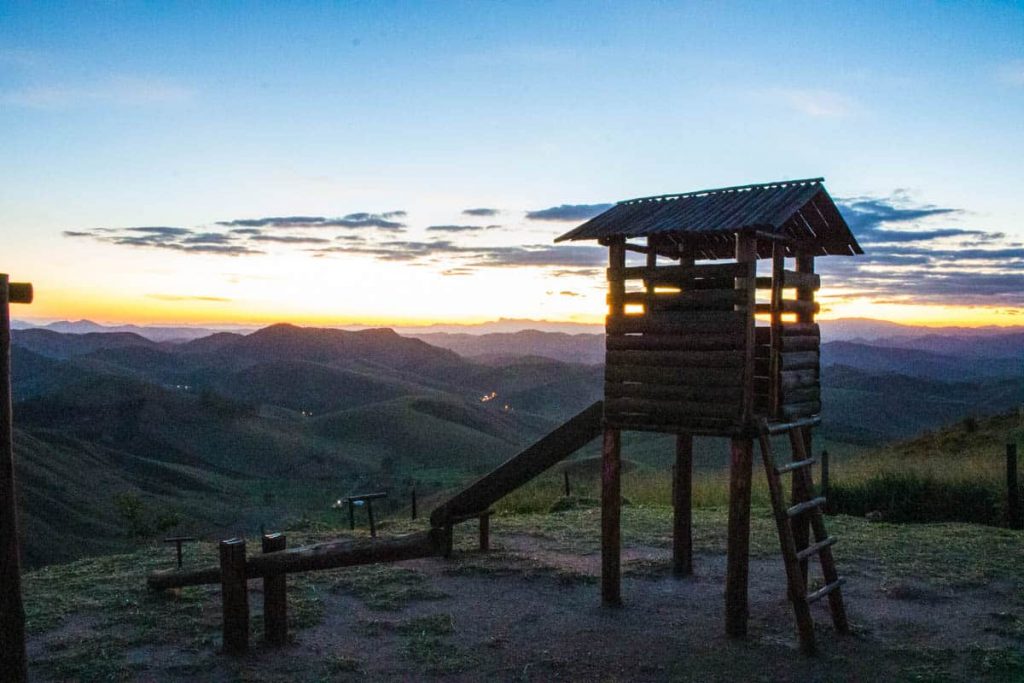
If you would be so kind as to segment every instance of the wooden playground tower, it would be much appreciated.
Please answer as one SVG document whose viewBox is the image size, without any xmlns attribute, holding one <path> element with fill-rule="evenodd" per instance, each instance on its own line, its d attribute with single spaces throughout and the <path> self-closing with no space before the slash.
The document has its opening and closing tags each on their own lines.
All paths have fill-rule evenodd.
<svg viewBox="0 0 1024 683">
<path fill-rule="evenodd" d="M 692 574 L 691 501 L 693 436 L 726 436 L 731 442 L 726 598 L 726 633 L 738 637 L 746 634 L 748 615 L 747 592 L 753 443 L 759 441 L 803 650 L 814 651 L 814 635 L 809 604 L 827 595 L 836 629 L 845 632 L 847 624 L 831 547 L 836 541 L 826 533 L 821 508 L 825 499 L 814 496 L 810 429 L 820 421 L 819 334 L 815 293 L 821 283 L 815 271 L 815 256 L 861 254 L 861 249 L 819 178 L 734 187 L 622 201 L 555 241 L 595 240 L 609 249 L 602 466 L 602 601 L 608 605 L 620 604 L 620 513 L 621 431 L 634 430 L 675 434 L 673 566 L 676 575 Z M 788 434 L 794 462 L 776 466 L 772 450 L 772 436 Z M 826 583 L 819 591 L 807 592 L 807 559 L 818 556 Z M 785 502 L 780 475 L 792 474 L 791 501 Z M 643 255 L 644 265 L 626 266 L 629 252 Z M 758 276 L 758 260 L 770 260 L 770 273 Z"/>
<path fill-rule="evenodd" d="M 430 514 L 430 529 L 388 539 L 343 539 L 290 549 L 281 534 L 262 537 L 262 554 L 247 557 L 243 538 L 220 541 L 220 566 L 152 572 L 146 581 L 153 590 L 221 583 L 224 652 L 244 653 L 249 643 L 248 580 L 263 579 L 265 632 L 269 643 L 287 642 L 286 574 L 452 554 L 453 526 L 472 520 L 480 522 L 480 550 L 488 550 L 490 506 L 603 434 L 602 499 L 602 601 L 607 605 L 620 605 L 620 434 L 627 429 L 677 434 L 673 489 L 674 517 L 673 572 L 683 576 L 692 573 L 691 490 L 693 436 L 723 436 L 731 439 L 726 628 L 730 636 L 746 635 L 750 502 L 754 439 L 760 444 L 802 649 L 814 651 L 814 628 L 809 604 L 827 596 L 836 629 L 848 630 L 838 576 L 830 550 L 836 539 L 826 533 L 821 508 L 825 499 L 814 495 L 810 429 L 820 421 L 819 355 L 820 335 L 814 319 L 819 278 L 814 271 L 814 257 L 863 253 L 819 179 L 744 186 L 624 201 L 557 240 L 597 240 L 610 250 L 605 397 L 438 505 Z M 788 434 L 793 462 L 775 465 L 771 437 Z M 819 558 L 826 584 L 811 593 L 807 589 L 807 560 Z M 627 268 L 626 252 L 643 253 L 645 265 Z M 786 503 L 780 477 L 792 474 L 791 500 Z M 758 277 L 758 259 L 771 259 L 771 273 Z"/>
</svg>

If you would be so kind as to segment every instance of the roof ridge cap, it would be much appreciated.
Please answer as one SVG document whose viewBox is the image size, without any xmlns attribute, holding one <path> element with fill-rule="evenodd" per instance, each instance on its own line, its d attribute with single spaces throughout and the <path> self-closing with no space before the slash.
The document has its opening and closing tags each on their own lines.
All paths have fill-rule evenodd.
<svg viewBox="0 0 1024 683">
<path fill-rule="evenodd" d="M 824 177 L 788 180 L 763 183 L 714 188 L 687 192 L 642 197 L 618 201 L 616 205 L 627 205 L 637 203 L 653 201 L 667 201 L 696 196 L 706 196 L 723 193 L 744 191 L 813 184 L 820 184 L 824 182 Z"/>
</svg>

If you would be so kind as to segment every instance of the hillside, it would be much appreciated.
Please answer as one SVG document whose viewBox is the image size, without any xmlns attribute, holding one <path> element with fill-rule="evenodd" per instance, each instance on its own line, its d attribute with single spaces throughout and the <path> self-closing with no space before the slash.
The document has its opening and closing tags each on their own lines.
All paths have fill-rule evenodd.
<svg viewBox="0 0 1024 683">
<path fill-rule="evenodd" d="M 33 506 L 32 523 L 47 531 L 25 536 L 31 562 L 66 558 L 79 552 L 131 546 L 139 541 L 114 505 L 128 495 L 153 515 L 181 521 L 173 530 L 202 533 L 226 529 L 248 530 L 289 517 L 325 517 L 336 497 L 367 489 L 392 488 L 391 506 L 401 506 L 413 485 L 424 495 L 454 487 L 490 468 L 602 396 L 603 370 L 600 365 L 572 363 L 532 354 L 490 354 L 473 359 L 387 330 L 348 331 L 275 325 L 250 334 L 222 333 L 183 343 L 157 343 L 131 333 L 64 334 L 38 329 L 15 332 L 13 356 L 16 423 L 29 451 L 19 466 L 34 467 L 45 460 L 59 466 L 34 470 L 31 494 L 53 502 Z M 1020 401 L 1019 375 L 1001 375 L 1014 361 L 982 362 L 911 349 L 870 347 L 842 342 L 824 345 L 823 392 L 826 419 L 816 441 L 840 454 L 882 444 L 962 419 L 966 415 L 1005 411 Z M 671 467 L 672 439 L 659 435 L 627 434 L 625 445 L 628 458 L 647 467 Z M 94 458 L 89 468 L 113 483 L 94 490 L 65 480 L 64 470 L 81 471 L 83 452 Z M 722 444 L 712 439 L 697 440 L 697 467 L 710 470 L 726 467 Z M 514 334 L 496 339 L 526 341 L 540 352 L 568 336 L 556 333 Z M 187 470 L 195 491 L 176 497 L 158 483 Z M 59 519 L 67 508 L 95 518 L 89 524 L 62 526 Z M 157 468 L 152 478 L 131 474 L 140 463 Z M 598 445 L 590 444 L 579 457 L 594 457 Z M 589 335 L 572 335 L 577 342 L 590 344 Z M 232 497 L 230 514 L 225 513 L 224 495 Z M 104 528 L 102 544 L 93 539 Z"/>
</svg>

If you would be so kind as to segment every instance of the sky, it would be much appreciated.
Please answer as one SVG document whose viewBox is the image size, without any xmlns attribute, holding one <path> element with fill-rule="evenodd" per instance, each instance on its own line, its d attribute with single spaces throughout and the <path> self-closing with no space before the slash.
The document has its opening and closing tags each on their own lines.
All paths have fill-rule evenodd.
<svg viewBox="0 0 1024 683">
<path fill-rule="evenodd" d="M 13 312 L 20 319 L 199 324 L 296 322 L 321 325 L 471 323 L 507 317 L 597 323 L 605 316 L 604 250 L 584 244 L 554 245 L 552 240 L 618 199 L 820 175 L 867 252 L 863 257 L 821 259 L 823 317 L 868 317 L 922 324 L 1010 325 L 1024 322 L 1024 3 L 755 3 L 451 2 L 244 3 L 0 2 L 0 272 L 35 283 L 36 301 Z"/>
</svg>

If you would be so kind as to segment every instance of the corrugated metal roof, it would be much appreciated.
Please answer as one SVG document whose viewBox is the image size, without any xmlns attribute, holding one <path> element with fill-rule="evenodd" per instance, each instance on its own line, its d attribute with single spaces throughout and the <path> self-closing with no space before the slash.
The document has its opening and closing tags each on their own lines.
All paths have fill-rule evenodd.
<svg viewBox="0 0 1024 683">
<path fill-rule="evenodd" d="M 616 237 L 634 238 L 655 235 L 675 235 L 691 243 L 708 258 L 728 257 L 731 247 L 719 239 L 724 234 L 754 230 L 787 236 L 800 245 L 802 253 L 831 254 L 857 254 L 863 253 L 824 186 L 822 178 L 815 178 L 696 191 L 686 193 L 624 200 L 554 241 L 601 239 Z"/>
</svg>

